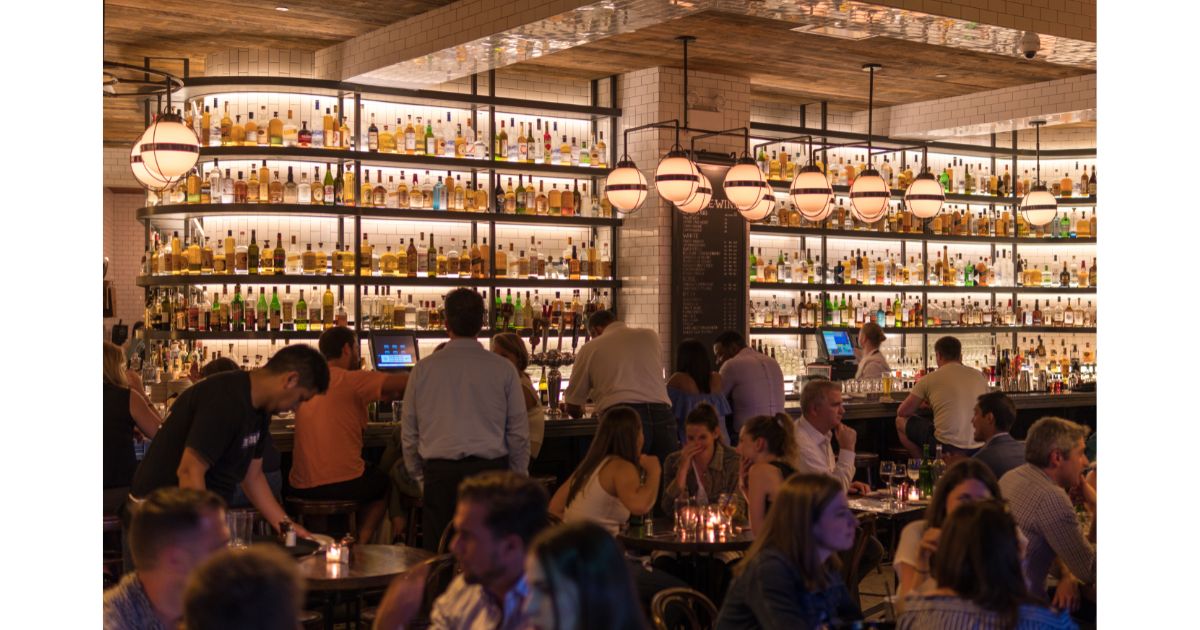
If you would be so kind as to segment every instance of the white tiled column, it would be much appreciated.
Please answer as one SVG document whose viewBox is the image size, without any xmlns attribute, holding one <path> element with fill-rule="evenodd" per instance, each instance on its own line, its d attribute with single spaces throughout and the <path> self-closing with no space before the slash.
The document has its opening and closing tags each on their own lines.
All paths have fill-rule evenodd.
<svg viewBox="0 0 1200 630">
<path fill-rule="evenodd" d="M 651 328 L 658 331 L 661 339 L 664 364 L 670 366 L 674 355 L 673 346 L 679 342 L 671 328 L 671 212 L 678 212 L 656 194 L 652 178 L 659 161 L 675 141 L 672 129 L 656 129 L 632 133 L 626 150 L 650 183 L 650 189 L 646 202 L 638 212 L 626 216 L 620 234 L 618 262 L 622 285 L 618 306 L 620 317 L 632 326 Z M 682 70 L 677 68 L 654 67 L 620 76 L 618 92 L 622 130 L 669 119 L 682 119 Z M 719 112 L 689 112 L 689 124 L 696 126 L 714 126 L 724 129 L 748 126 L 750 110 L 750 84 L 745 78 L 702 72 L 689 72 L 689 90 L 703 97 L 717 93 L 725 100 Z M 718 152 L 740 151 L 743 144 L 741 138 L 717 137 L 700 141 L 695 148 Z M 691 146 L 686 133 L 680 140 L 686 149 Z"/>
</svg>

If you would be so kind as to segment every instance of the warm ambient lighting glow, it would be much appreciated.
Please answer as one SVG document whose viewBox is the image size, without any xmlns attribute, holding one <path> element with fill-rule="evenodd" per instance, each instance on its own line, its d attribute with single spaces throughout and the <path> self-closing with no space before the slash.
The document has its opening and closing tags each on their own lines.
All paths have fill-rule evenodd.
<svg viewBox="0 0 1200 630">
<path fill-rule="evenodd" d="M 927 169 L 916 177 L 910 185 L 903 198 L 910 212 L 916 217 L 926 219 L 936 216 L 940 211 L 945 199 L 944 191 L 941 185 Z"/>
<path fill-rule="evenodd" d="M 1020 208 L 1025 214 L 1026 219 L 1032 226 L 1039 226 L 1046 225 L 1057 216 L 1057 202 L 1054 196 L 1049 192 L 1044 184 L 1039 183 L 1031 188 L 1031 189 L 1022 200 Z"/>
<path fill-rule="evenodd" d="M 739 210 L 739 212 L 747 221 L 752 222 L 762 221 L 771 214 L 776 204 L 776 199 L 773 192 L 768 190 L 763 196 L 759 203 L 753 208 L 749 210 Z"/>
<path fill-rule="evenodd" d="M 188 173 L 195 165 L 199 156 L 199 142 L 193 130 L 186 126 L 178 116 L 173 114 L 162 114 L 146 131 L 138 141 L 136 151 L 140 153 L 141 162 L 151 180 L 155 181 L 156 185 L 147 187 L 156 190 L 162 190 Z M 131 152 L 131 168 L 134 156 Z"/>
<path fill-rule="evenodd" d="M 661 160 L 655 174 L 655 183 L 658 194 L 667 201 L 673 203 L 683 203 L 690 199 L 694 194 L 699 183 L 699 173 L 696 167 L 683 150 L 676 146 Z"/>
<path fill-rule="evenodd" d="M 833 192 L 826 176 L 815 166 L 810 164 L 802 168 L 793 180 L 790 191 L 791 199 L 803 217 L 810 221 L 819 221 L 823 213 L 827 216 L 827 210 L 833 198 Z"/>
<path fill-rule="evenodd" d="M 648 189 L 647 181 L 634 162 L 626 156 L 608 176 L 606 180 L 605 193 L 610 203 L 620 211 L 627 214 L 637 211 L 645 201 Z"/>
<path fill-rule="evenodd" d="M 713 191 L 711 183 L 707 176 L 700 174 L 700 181 L 693 196 L 682 204 L 677 204 L 678 209 L 682 212 L 690 214 L 697 213 L 706 208 L 710 203 Z"/>
<path fill-rule="evenodd" d="M 768 190 L 766 178 L 754 160 L 744 154 L 728 172 L 722 185 L 728 199 L 741 212 L 749 211 L 757 206 Z"/>
<path fill-rule="evenodd" d="M 851 205 L 851 210 L 855 217 L 866 223 L 873 223 L 885 216 L 890 198 L 890 192 L 886 182 L 874 168 L 869 168 L 860 173 L 855 179 L 850 189 Z"/>
</svg>

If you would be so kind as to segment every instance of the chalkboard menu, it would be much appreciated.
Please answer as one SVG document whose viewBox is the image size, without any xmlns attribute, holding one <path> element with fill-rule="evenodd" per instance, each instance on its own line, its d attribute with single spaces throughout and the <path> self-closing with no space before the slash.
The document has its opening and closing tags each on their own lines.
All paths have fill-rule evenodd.
<svg viewBox="0 0 1200 630">
<path fill-rule="evenodd" d="M 747 334 L 748 265 L 747 252 L 749 233 L 748 225 L 725 195 L 722 184 L 729 165 L 698 164 L 713 186 L 713 195 L 708 207 L 695 214 L 688 214 L 672 209 L 672 348 L 684 339 L 697 338 L 710 348 L 717 335 L 726 330 L 732 330 Z"/>
</svg>

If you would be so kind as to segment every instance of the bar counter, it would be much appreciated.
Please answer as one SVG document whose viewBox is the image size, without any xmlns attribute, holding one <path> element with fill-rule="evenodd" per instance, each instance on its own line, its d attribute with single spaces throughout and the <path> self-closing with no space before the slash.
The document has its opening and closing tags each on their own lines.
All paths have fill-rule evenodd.
<svg viewBox="0 0 1200 630">
<path fill-rule="evenodd" d="M 1096 392 L 1081 392 L 1058 394 L 1023 393 L 1010 393 L 1018 410 L 1018 423 L 1013 432 L 1015 437 L 1022 438 L 1030 423 L 1037 418 L 1022 423 L 1022 419 L 1035 415 L 1039 417 L 1051 413 L 1060 415 L 1095 428 Z M 844 420 L 853 422 L 858 430 L 858 421 L 894 419 L 896 410 L 907 393 L 900 392 L 894 395 L 895 401 L 886 402 L 851 399 L 845 403 L 846 410 Z M 595 434 L 598 418 L 546 420 L 545 443 L 558 439 L 589 438 Z M 370 422 L 365 430 L 364 448 L 382 448 L 399 425 L 392 422 Z M 281 452 L 290 452 L 293 447 L 293 419 L 273 421 L 271 432 L 276 445 Z M 799 414 L 798 400 L 789 400 L 788 412 L 795 417 Z"/>
</svg>

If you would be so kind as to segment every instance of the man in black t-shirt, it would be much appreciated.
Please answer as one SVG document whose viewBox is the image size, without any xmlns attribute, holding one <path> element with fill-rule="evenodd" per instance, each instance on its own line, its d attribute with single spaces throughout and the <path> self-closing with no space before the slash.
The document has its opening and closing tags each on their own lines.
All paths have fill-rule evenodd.
<svg viewBox="0 0 1200 630">
<path fill-rule="evenodd" d="M 277 352 L 264 367 L 253 371 L 221 373 L 205 379 L 185 391 L 175 403 L 134 475 L 131 492 L 134 502 L 160 487 L 173 486 L 210 490 L 228 501 L 239 485 L 265 520 L 275 528 L 288 517 L 272 493 L 262 470 L 262 459 L 272 414 L 293 410 L 302 402 L 326 391 L 329 383 L 329 369 L 321 354 L 307 345 L 291 345 Z M 308 534 L 296 525 L 299 535 Z"/>
</svg>

